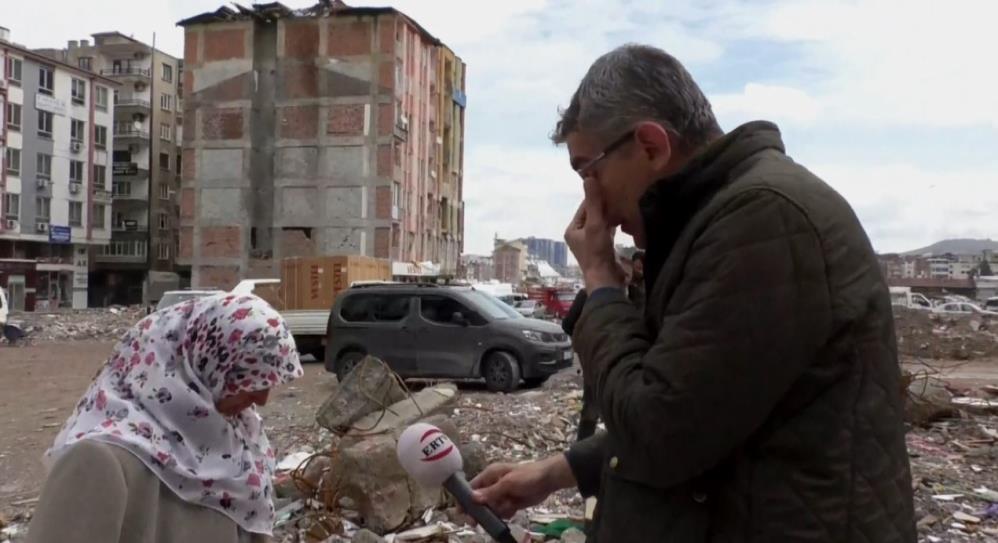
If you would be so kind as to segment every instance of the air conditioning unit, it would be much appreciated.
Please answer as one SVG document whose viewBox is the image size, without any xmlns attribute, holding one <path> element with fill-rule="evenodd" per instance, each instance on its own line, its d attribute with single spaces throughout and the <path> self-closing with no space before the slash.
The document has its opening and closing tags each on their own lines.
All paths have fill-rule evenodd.
<svg viewBox="0 0 998 543">
<path fill-rule="evenodd" d="M 45 222 L 37 222 L 36 225 L 36 230 L 39 232 L 47 232 L 49 227 L 49 224 Z"/>
<path fill-rule="evenodd" d="M 69 192 L 72 194 L 78 194 L 80 191 L 81 187 L 81 183 L 79 182 L 71 182 L 69 185 Z"/>
<path fill-rule="evenodd" d="M 82 147 L 82 142 L 77 140 L 73 140 L 72 142 L 71 140 L 70 148 L 73 153 L 79 153 Z"/>
<path fill-rule="evenodd" d="M 40 177 L 38 178 L 37 179 L 37 185 L 36 185 L 38 189 L 45 189 L 49 186 L 50 180 L 51 179 Z"/>
<path fill-rule="evenodd" d="M 17 229 L 18 228 L 18 224 L 17 220 L 11 219 L 7 219 L 5 222 L 6 229 L 11 230 Z"/>
</svg>

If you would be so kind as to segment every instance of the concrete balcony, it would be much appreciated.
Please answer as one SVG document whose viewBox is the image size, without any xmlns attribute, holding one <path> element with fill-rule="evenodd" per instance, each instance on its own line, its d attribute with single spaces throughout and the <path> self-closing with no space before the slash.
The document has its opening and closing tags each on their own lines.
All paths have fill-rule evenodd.
<svg viewBox="0 0 998 543">
<path fill-rule="evenodd" d="M 142 98 L 127 97 L 118 99 L 114 104 L 116 109 L 121 110 L 135 110 L 148 111 L 151 107 L 150 101 Z"/>
<path fill-rule="evenodd" d="M 112 232 L 132 232 L 143 233 L 148 232 L 148 224 L 141 224 L 134 220 L 125 220 L 121 222 L 112 224 Z"/>
<path fill-rule="evenodd" d="M 150 77 L 150 70 L 146 68 L 130 67 L 112 67 L 114 68 L 102 69 L 101 71 L 101 75 L 107 77 L 116 78 L 143 79 L 148 80 Z"/>
<path fill-rule="evenodd" d="M 114 130 L 114 137 L 119 140 L 132 140 L 149 141 L 149 131 L 143 128 L 116 126 Z"/>
</svg>

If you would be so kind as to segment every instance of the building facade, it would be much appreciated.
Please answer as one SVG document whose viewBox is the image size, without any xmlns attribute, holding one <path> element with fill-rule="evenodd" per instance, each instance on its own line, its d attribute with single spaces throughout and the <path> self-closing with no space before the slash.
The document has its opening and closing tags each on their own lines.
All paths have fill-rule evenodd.
<svg viewBox="0 0 998 543">
<path fill-rule="evenodd" d="M 5 29 L 0 31 L 0 55 L 3 67 L 0 73 L 0 99 L 4 113 L 0 139 L 4 148 L 0 170 L 0 285 L 8 290 L 13 308 L 28 310 L 43 310 L 61 307 L 84 308 L 89 305 L 88 268 L 97 252 L 107 246 L 111 238 L 111 218 L 110 171 L 114 144 L 114 109 L 110 101 L 118 82 L 13 43 Z"/>
<path fill-rule="evenodd" d="M 181 61 L 149 45 L 118 32 L 92 34 L 93 40 L 70 41 L 62 53 L 66 62 L 117 81 L 119 85 L 112 98 L 115 120 L 113 130 L 115 138 L 110 175 L 114 200 L 111 221 L 112 241 L 95 256 L 91 285 L 97 305 L 138 303 L 155 297 L 157 277 L 190 271 L 176 265 L 179 241 L 179 201 L 182 129 Z"/>
<path fill-rule="evenodd" d="M 494 274 L 496 279 L 504 283 L 509 283 L 513 285 L 521 285 L 527 271 L 528 259 L 528 249 L 520 240 L 508 241 L 496 240 L 493 255 Z"/>
<path fill-rule="evenodd" d="M 243 277 L 274 275 L 282 258 L 293 256 L 356 254 L 407 262 L 433 262 L 445 276 L 456 274 L 463 243 L 463 198 L 464 64 L 436 38 L 403 14 L 391 8 L 350 8 L 339 2 L 322 2 L 311 8 L 294 11 L 275 3 L 237 11 L 224 8 L 179 22 L 185 28 L 184 93 L 186 102 L 181 199 L 180 262 L 192 264 L 192 284 L 225 287 Z"/>
<path fill-rule="evenodd" d="M 977 254 L 958 254 L 924 255 L 920 256 L 910 255 L 884 254 L 878 257 L 885 276 L 889 279 L 921 279 L 964 280 L 985 275 L 989 275 L 998 269 L 998 253 L 991 251 L 984 251 Z"/>
<path fill-rule="evenodd" d="M 520 240 L 527 246 L 530 256 L 536 259 L 546 261 L 559 272 L 563 270 L 568 266 L 567 257 L 568 253 L 567 244 L 563 241 L 531 237 Z"/>
<path fill-rule="evenodd" d="M 469 255 L 461 255 L 461 273 L 459 274 L 463 279 L 474 282 L 485 282 L 495 279 L 495 270 L 493 256 Z"/>
</svg>

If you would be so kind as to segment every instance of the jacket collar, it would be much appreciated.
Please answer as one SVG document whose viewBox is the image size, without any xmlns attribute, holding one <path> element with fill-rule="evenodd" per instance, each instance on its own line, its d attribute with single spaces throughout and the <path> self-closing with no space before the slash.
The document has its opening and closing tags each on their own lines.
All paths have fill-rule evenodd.
<svg viewBox="0 0 998 543">
<path fill-rule="evenodd" d="M 656 181 L 643 196 L 639 203 L 647 239 L 645 279 L 646 287 L 650 292 L 660 271 L 684 227 L 705 204 L 734 178 L 732 174 L 745 160 L 762 151 L 770 149 L 785 152 L 778 127 L 774 124 L 766 121 L 754 121 L 742 125 L 708 145 L 676 173 Z"/>
</svg>

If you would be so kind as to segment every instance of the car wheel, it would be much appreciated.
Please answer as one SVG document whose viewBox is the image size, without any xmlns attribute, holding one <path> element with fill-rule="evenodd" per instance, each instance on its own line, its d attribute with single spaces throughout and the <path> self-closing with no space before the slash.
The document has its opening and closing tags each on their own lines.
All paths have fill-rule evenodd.
<svg viewBox="0 0 998 543">
<path fill-rule="evenodd" d="M 545 376 L 546 377 L 524 378 L 524 386 L 531 389 L 538 388 L 548 381 L 549 377 Z"/>
<path fill-rule="evenodd" d="M 501 351 L 497 351 L 490 354 L 484 363 L 482 372 L 488 389 L 495 392 L 511 392 L 515 390 L 519 384 L 521 374 L 518 362 L 514 356 L 509 353 Z"/>
<path fill-rule="evenodd" d="M 356 350 L 352 350 L 342 353 L 337 362 L 336 367 L 336 374 L 339 381 L 342 382 L 351 371 L 357 367 L 367 354 Z"/>
</svg>

